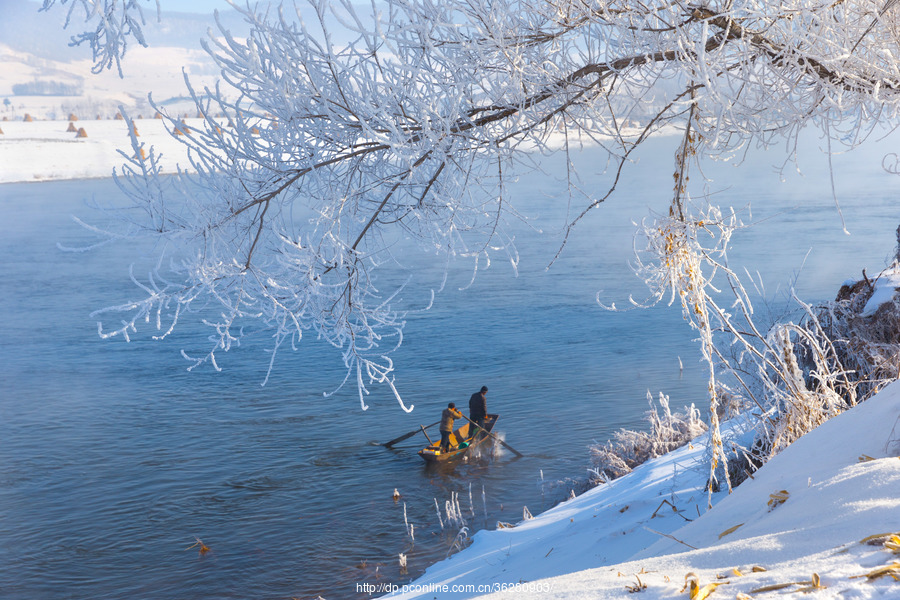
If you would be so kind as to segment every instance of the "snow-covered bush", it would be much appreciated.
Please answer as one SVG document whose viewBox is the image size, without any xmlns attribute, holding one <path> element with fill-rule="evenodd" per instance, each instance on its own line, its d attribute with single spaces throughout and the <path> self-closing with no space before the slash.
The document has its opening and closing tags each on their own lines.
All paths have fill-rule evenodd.
<svg viewBox="0 0 900 600">
<path fill-rule="evenodd" d="M 874 389 L 897 376 L 900 355 L 899 312 L 892 300 L 895 288 L 900 288 L 900 274 L 893 268 L 880 275 L 881 287 L 867 281 L 847 287 L 834 303 L 815 309 L 793 295 L 801 317 L 798 321 L 777 323 L 767 331 L 755 323 L 753 303 L 738 273 L 729 267 L 727 250 L 732 235 L 743 226 L 736 213 L 691 200 L 684 186 L 690 167 L 705 141 L 686 129 L 682 151 L 676 155 L 675 190 L 668 214 L 644 223 L 641 232 L 646 245 L 637 245 L 636 272 L 651 289 L 650 302 L 658 302 L 668 296 L 670 305 L 677 301 L 687 322 L 699 334 L 700 349 L 709 373 L 709 491 L 716 491 L 723 480 L 731 490 L 733 473 L 741 479 L 800 437 L 868 396 Z M 745 405 L 758 420 L 756 437 L 748 449 L 722 437 L 718 420 Z M 609 474 L 628 472 L 632 442 L 630 432 L 620 432 L 616 438 L 625 443 L 608 447 L 601 458 Z"/>
<path fill-rule="evenodd" d="M 710 489 L 717 492 L 719 480 L 727 478 L 732 486 L 738 485 L 773 456 L 822 423 L 870 397 L 889 382 L 897 378 L 900 371 L 900 298 L 895 294 L 883 294 L 876 305 L 870 302 L 879 286 L 893 291 L 894 277 L 900 277 L 900 269 L 895 265 L 875 278 L 849 282 L 842 287 L 835 301 L 812 307 L 795 298 L 804 313 L 798 323 L 776 323 L 764 336 L 744 336 L 743 342 L 753 346 L 733 358 L 719 351 L 716 366 L 719 379 L 737 379 L 743 388 L 737 391 L 717 382 L 718 418 L 727 419 L 748 408 L 758 422 L 752 441 L 746 448 L 730 440 L 724 462 L 716 467 L 719 477 L 711 477 Z M 707 430 L 707 425 L 693 406 L 685 413 L 671 413 L 667 396 L 660 394 L 659 406 L 646 413 L 650 431 L 618 430 L 608 442 L 595 444 L 590 448 L 593 470 L 601 481 L 621 477 L 648 460 L 680 447 Z M 733 343 L 731 336 L 716 337 L 716 347 Z"/>
<path fill-rule="evenodd" d="M 854 371 L 859 393 L 868 396 L 887 381 L 896 379 L 900 374 L 900 300 L 894 295 L 888 300 L 868 307 L 877 287 L 884 283 L 889 288 L 894 288 L 892 279 L 900 273 L 896 264 L 891 268 L 881 273 L 874 281 L 866 277 L 857 282 L 845 284 L 839 292 L 835 300 L 820 309 L 818 318 L 831 339 L 835 340 L 835 349 L 845 367 Z"/>
<path fill-rule="evenodd" d="M 767 334 L 761 360 L 756 360 L 757 376 L 751 388 L 762 409 L 754 412 L 759 419 L 756 436 L 750 448 L 743 449 L 729 460 L 729 473 L 749 473 L 799 438 L 834 416 L 869 398 L 890 381 L 897 379 L 900 366 L 900 303 L 896 295 L 894 278 L 898 273 L 896 264 L 872 281 L 866 275 L 861 281 L 845 283 L 834 301 L 814 308 L 799 302 L 806 313 L 799 323 L 776 324 Z M 874 293 L 880 286 L 884 291 L 873 301 Z"/>
<path fill-rule="evenodd" d="M 646 431 L 619 430 L 614 434 L 612 439 L 604 443 L 595 444 L 590 447 L 594 470 L 601 478 L 614 479 L 629 473 L 637 466 L 652 458 L 660 456 L 682 446 L 706 431 L 708 427 L 703 421 L 699 411 L 692 404 L 684 413 L 671 411 L 668 397 L 661 393 L 658 400 L 661 409 L 654 407 L 652 397 L 648 394 L 648 399 L 652 408 L 646 414 L 650 429 Z"/>
</svg>

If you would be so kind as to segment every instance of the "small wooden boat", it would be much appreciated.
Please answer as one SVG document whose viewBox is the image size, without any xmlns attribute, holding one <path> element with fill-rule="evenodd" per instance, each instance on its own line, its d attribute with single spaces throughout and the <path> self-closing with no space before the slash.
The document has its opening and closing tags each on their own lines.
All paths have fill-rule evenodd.
<svg viewBox="0 0 900 600">
<path fill-rule="evenodd" d="M 467 421 L 450 435 L 450 449 L 446 452 L 441 452 L 439 440 L 436 444 L 429 439 L 430 444 L 417 453 L 428 463 L 441 463 L 450 461 L 461 457 L 473 449 L 486 443 L 490 444 L 493 438 L 481 431 L 473 440 L 469 434 L 472 425 Z M 491 432 L 500 415 L 497 414 L 488 414 L 485 419 L 484 427 L 486 431 Z"/>
</svg>

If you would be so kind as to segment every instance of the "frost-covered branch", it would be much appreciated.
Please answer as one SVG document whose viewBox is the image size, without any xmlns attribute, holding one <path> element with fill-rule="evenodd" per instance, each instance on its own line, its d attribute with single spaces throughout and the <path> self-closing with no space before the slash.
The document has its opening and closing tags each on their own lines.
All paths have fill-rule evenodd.
<svg viewBox="0 0 900 600">
<path fill-rule="evenodd" d="M 147 46 L 142 27 L 146 24 L 142 6 L 142 0 L 43 0 L 42 11 L 46 11 L 56 4 L 63 6 L 68 4 L 65 25 L 67 29 L 72 23 L 73 18 L 83 17 L 84 25 L 92 25 L 94 29 L 77 33 L 71 37 L 71 45 L 88 44 L 91 48 L 94 64 L 92 71 L 97 73 L 115 66 L 120 76 L 123 75 L 121 61 L 125 54 L 130 37 L 143 47 Z M 155 4 L 157 16 L 160 12 L 159 0 L 144 0 Z"/>
<path fill-rule="evenodd" d="M 802 0 L 774 4 L 755 0 L 699 3 L 609 1 L 581 3 L 540 0 L 481 2 L 398 0 L 372 5 L 370 15 L 347 0 L 311 3 L 305 12 L 241 10 L 250 32 L 239 38 L 223 27 L 206 45 L 222 72 L 222 82 L 214 89 L 191 91 L 205 126 L 188 133 L 176 118 L 168 120 L 174 134 L 191 149 L 191 167 L 198 174 L 170 182 L 139 157 L 125 165 L 125 188 L 134 202 L 128 232 L 138 223 L 144 235 L 158 239 L 171 268 L 151 278 L 166 285 L 143 285 L 144 299 L 123 304 L 125 334 L 153 312 L 183 319 L 199 304 L 217 307 L 220 317 L 202 316 L 215 331 L 210 359 L 240 338 L 240 322 L 258 321 L 272 331 L 274 349 L 311 331 L 342 351 L 349 378 L 355 376 L 363 407 L 366 382 L 392 383 L 391 349 L 401 341 L 404 317 L 394 287 L 379 288 L 378 274 L 396 259 L 388 249 L 399 237 L 413 238 L 426 253 L 469 258 L 475 264 L 497 252 L 516 257 L 506 220 L 517 218 L 514 204 L 502 194 L 504 174 L 525 164 L 529 153 L 553 151 L 556 133 L 602 143 L 616 182 L 586 198 L 581 216 L 612 195 L 634 151 L 664 125 L 685 128 L 684 142 L 672 151 L 683 158 L 732 157 L 749 144 L 767 145 L 786 140 L 790 149 L 802 128 L 817 125 L 852 147 L 880 122 L 895 122 L 899 105 L 898 24 L 894 10 L 871 1 L 829 2 Z M 707 226 L 693 224 L 677 195 L 666 231 L 680 240 L 703 234 Z M 685 173 L 675 173 L 678 189 L 687 183 Z M 714 314 L 698 324 L 711 331 Z M 700 312 L 720 309 L 701 303 Z"/>
</svg>

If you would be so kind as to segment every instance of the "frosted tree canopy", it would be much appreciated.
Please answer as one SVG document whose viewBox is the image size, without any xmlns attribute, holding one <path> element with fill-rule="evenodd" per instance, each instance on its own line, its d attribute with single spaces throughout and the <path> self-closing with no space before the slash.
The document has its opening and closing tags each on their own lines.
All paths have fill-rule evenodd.
<svg viewBox="0 0 900 600">
<path fill-rule="evenodd" d="M 613 182 L 609 189 L 593 190 L 569 227 L 611 195 L 631 153 L 664 125 L 685 131 L 673 170 L 671 218 L 690 222 L 685 184 L 688 165 L 705 157 L 732 157 L 752 144 L 793 144 L 802 128 L 814 125 L 836 143 L 853 147 L 875 127 L 895 124 L 900 96 L 900 21 L 894 1 L 835 0 L 669 2 L 517 0 L 390 0 L 365 7 L 346 1 L 320 1 L 305 5 L 242 9 L 250 34 L 239 38 L 224 30 L 213 32 L 205 46 L 222 70 L 218 88 L 192 91 L 205 127 L 179 139 L 190 146 L 195 176 L 161 177 L 152 148 L 143 159 L 139 140 L 120 180 L 134 204 L 123 235 L 157 238 L 166 269 L 140 281 L 140 298 L 99 313 L 126 314 L 124 325 L 101 324 L 102 336 L 129 335 L 145 319 L 163 336 L 201 304 L 216 304 L 211 350 L 194 363 L 211 362 L 239 338 L 241 323 L 259 321 L 272 330 L 276 349 L 311 332 L 341 350 L 350 380 L 355 378 L 364 409 L 366 386 L 375 381 L 393 386 L 390 351 L 400 341 L 405 317 L 391 305 L 396 290 L 376 287 L 378 268 L 392 260 L 385 243 L 400 234 L 419 240 L 422 250 L 440 256 L 517 256 L 504 224 L 516 213 L 504 194 L 504 172 L 533 151 L 548 151 L 551 134 L 594 139 L 608 152 Z M 137 2 L 95 1 L 105 15 L 133 9 Z M 94 39 L 112 38 L 123 30 L 114 26 Z M 182 123 L 171 117 L 173 136 Z M 178 256 L 171 269 L 163 257 Z"/>
</svg>

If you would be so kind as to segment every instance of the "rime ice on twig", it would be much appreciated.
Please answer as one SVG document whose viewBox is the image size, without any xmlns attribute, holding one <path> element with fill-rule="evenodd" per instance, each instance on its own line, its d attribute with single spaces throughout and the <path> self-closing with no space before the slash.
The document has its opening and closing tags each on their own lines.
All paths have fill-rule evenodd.
<svg viewBox="0 0 900 600">
<path fill-rule="evenodd" d="M 115 307 L 127 316 L 111 332 L 131 336 L 140 320 L 154 322 L 162 333 L 187 317 L 204 318 L 212 333 L 209 353 L 184 355 L 195 365 L 217 365 L 216 355 L 239 343 L 245 323 L 260 323 L 272 333 L 270 371 L 279 348 L 296 345 L 307 332 L 333 345 L 340 353 L 364 409 L 370 383 L 385 384 L 407 411 L 394 384 L 391 351 L 401 342 L 405 319 L 398 287 L 379 284 L 378 274 L 396 259 L 390 247 L 400 235 L 416 239 L 424 252 L 471 261 L 473 274 L 499 254 L 516 266 L 518 255 L 507 231 L 508 219 L 520 219 L 505 183 L 535 152 L 552 152 L 563 135 L 566 150 L 577 141 L 600 142 L 608 152 L 611 185 L 598 191 L 581 190 L 567 161 L 570 213 L 565 235 L 589 212 L 613 194 L 636 149 L 665 124 L 683 128 L 696 140 L 676 151 L 732 160 L 752 143 L 768 146 L 784 142 L 792 154 L 801 129 L 814 125 L 851 148 L 881 123 L 895 123 L 900 103 L 896 12 L 861 0 L 842 2 L 631 2 L 575 3 L 552 0 L 502 0 L 491 2 L 389 2 L 380 13 L 365 16 L 349 2 L 313 2 L 314 18 L 299 19 L 237 6 L 250 31 L 239 39 L 220 24 L 220 36 L 206 42 L 224 77 L 214 90 L 189 90 L 204 124 L 189 136 L 179 136 L 198 175 L 163 180 L 150 162 L 130 161 L 124 169 L 134 207 L 126 215 L 128 235 L 142 235 L 158 242 L 160 267 L 141 281 L 138 299 Z M 95 6 L 134 7 L 135 1 L 95 0 Z M 692 226 L 682 213 L 668 232 Z M 335 21 L 351 25 L 336 33 L 328 24 Z M 679 189 L 688 181 L 680 169 L 675 178 Z M 180 122 L 169 117 L 173 136 Z M 198 317 L 200 305 L 214 309 Z"/>
<path fill-rule="evenodd" d="M 445 501 L 445 513 L 447 522 L 449 526 L 458 527 L 463 527 L 467 525 L 467 522 L 463 514 L 459 501 L 459 494 L 456 492 L 451 492 L 451 496 L 450 500 Z"/>
<path fill-rule="evenodd" d="M 44 0 L 41 10 L 47 11 L 57 2 L 61 5 L 70 4 L 64 26 L 69 27 L 78 5 L 82 7 L 85 24 L 96 22 L 95 31 L 83 31 L 73 35 L 71 45 L 89 44 L 92 52 L 94 64 L 91 71 L 98 74 L 105 69 L 111 69 L 115 65 L 120 77 L 124 75 L 120 61 L 126 53 L 129 37 L 142 46 L 147 46 L 142 29 L 145 23 L 141 0 Z M 152 0 L 158 16 L 160 11 L 159 0 Z"/>
</svg>

